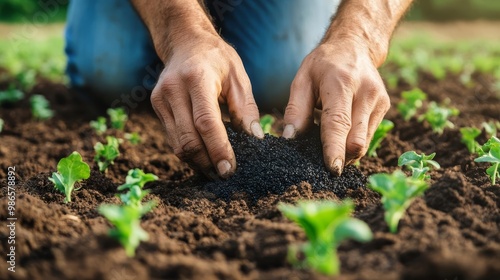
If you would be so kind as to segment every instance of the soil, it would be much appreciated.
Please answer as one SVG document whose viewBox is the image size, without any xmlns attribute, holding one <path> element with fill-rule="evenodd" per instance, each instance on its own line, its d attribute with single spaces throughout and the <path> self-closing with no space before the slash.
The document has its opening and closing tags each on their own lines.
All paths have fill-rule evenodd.
<svg viewBox="0 0 500 280">
<path fill-rule="evenodd" d="M 419 86 L 429 94 L 429 99 L 439 101 L 450 98 L 454 106 L 461 110 L 461 116 L 452 119 L 458 129 L 448 129 L 441 135 L 434 134 L 427 125 L 415 121 L 403 122 L 393 107 L 386 117 L 395 122 L 395 128 L 383 143 L 376 158 L 363 158 L 358 170 L 352 166 L 346 173 L 354 184 L 337 189 L 334 177 L 313 177 L 321 172 L 316 143 L 310 156 L 312 164 L 296 177 L 282 176 L 288 172 L 300 170 L 302 164 L 293 158 L 301 151 L 292 149 L 295 144 L 268 137 L 265 143 L 285 149 L 290 153 L 276 153 L 291 156 L 274 166 L 268 161 L 270 174 L 244 173 L 245 162 L 240 162 L 238 179 L 202 184 L 203 179 L 173 155 L 167 145 L 161 124 L 150 110 L 139 109 L 132 111 L 125 131 L 139 131 L 144 141 L 136 147 L 125 141 L 121 147 L 121 155 L 104 175 L 99 173 L 93 159 L 93 145 L 105 137 L 96 135 L 87 123 L 95 117 L 62 85 L 40 82 L 29 94 L 43 94 L 49 99 L 57 115 L 52 119 L 44 122 L 32 121 L 27 100 L 13 106 L 0 108 L 0 117 L 5 120 L 4 130 L 0 135 L 1 221 L 7 220 L 6 174 L 9 166 L 16 167 L 16 273 L 8 273 L 6 261 L 0 262 L 0 278 L 6 279 L 321 279 L 325 277 L 310 271 L 294 269 L 286 263 L 287 245 L 306 240 L 300 229 L 282 216 L 275 206 L 280 202 L 294 202 L 301 199 L 337 199 L 349 196 L 356 204 L 355 216 L 368 224 L 374 233 L 373 241 L 363 244 L 352 241 L 344 242 L 339 249 L 342 275 L 337 279 L 500 279 L 500 184 L 492 186 L 485 174 L 486 165 L 473 162 L 473 158 L 461 142 L 458 127 L 469 125 L 479 126 L 483 121 L 500 120 L 500 100 L 495 97 L 491 78 L 484 76 L 474 76 L 475 86 L 468 88 L 460 84 L 458 77 L 450 76 L 441 82 L 423 74 Z M 383 219 L 383 211 L 377 194 L 365 188 L 365 177 L 376 172 L 391 172 L 397 168 L 397 156 L 408 150 L 437 154 L 436 159 L 443 168 L 431 172 L 431 186 L 424 196 L 415 200 L 400 223 L 398 234 L 390 234 Z M 142 226 L 150 235 L 149 241 L 141 243 L 134 258 L 128 258 L 118 243 L 106 235 L 110 225 L 95 210 L 102 203 L 119 203 L 114 193 L 132 167 L 157 174 L 161 180 L 145 185 L 151 192 L 146 198 L 158 201 L 158 206 L 143 218 Z M 73 194 L 73 203 L 63 204 L 64 195 L 56 192 L 48 179 L 60 159 L 75 150 L 93 167 L 90 179 L 80 184 L 81 189 Z M 244 187 L 250 178 L 259 179 L 260 192 L 253 197 Z M 2 222 L 0 248 L 5 259 L 8 246 L 6 239 L 9 233 Z M 400 91 L 410 88 L 402 83 L 397 90 L 390 92 L 393 104 L 397 102 Z M 243 154 L 252 152 L 247 142 L 237 150 Z M 285 162 L 290 168 L 277 167 Z M 123 132 L 109 131 L 121 137 Z M 262 189 L 262 183 L 267 183 L 268 189 Z M 482 134 L 480 143 L 487 138 Z M 318 182 L 326 183 L 322 188 Z"/>
</svg>

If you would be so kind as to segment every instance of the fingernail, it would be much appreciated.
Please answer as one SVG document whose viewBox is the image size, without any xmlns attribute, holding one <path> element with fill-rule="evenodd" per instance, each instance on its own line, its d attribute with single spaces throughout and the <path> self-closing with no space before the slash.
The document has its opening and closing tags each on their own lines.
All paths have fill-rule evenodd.
<svg viewBox="0 0 500 280">
<path fill-rule="evenodd" d="M 343 167 L 343 163 L 342 159 L 338 158 L 333 162 L 332 169 L 332 171 L 334 175 L 340 176 L 342 173 Z"/>
<path fill-rule="evenodd" d="M 254 136 L 261 139 L 264 138 L 264 133 L 260 124 L 258 121 L 253 121 L 251 124 L 251 131 Z"/>
<path fill-rule="evenodd" d="M 226 177 L 229 175 L 231 168 L 231 164 L 226 160 L 222 160 L 218 162 L 217 167 L 218 171 L 220 176 L 225 177 Z"/>
<path fill-rule="evenodd" d="M 287 124 L 284 129 L 283 134 L 282 136 L 287 139 L 290 139 L 295 137 L 296 131 L 294 125 L 290 124 Z"/>
</svg>

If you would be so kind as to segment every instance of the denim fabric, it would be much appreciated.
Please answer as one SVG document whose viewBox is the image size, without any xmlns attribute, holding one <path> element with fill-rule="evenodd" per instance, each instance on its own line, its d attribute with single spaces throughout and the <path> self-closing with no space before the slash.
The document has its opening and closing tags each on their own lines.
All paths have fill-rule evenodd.
<svg viewBox="0 0 500 280">
<path fill-rule="evenodd" d="M 240 56 L 251 81 L 255 98 L 260 108 L 281 110 L 286 104 L 289 94 L 289 87 L 303 59 L 317 44 L 323 35 L 336 8 L 338 2 L 334 0 L 207 0 L 207 5 L 217 27 L 226 41 L 233 45 Z M 95 92 L 104 102 L 111 102 L 124 95 L 131 94 L 140 87 L 150 90 L 154 83 L 154 73 L 158 71 L 155 66 L 158 62 L 149 33 L 128 0 L 105 0 L 99 1 L 71 0 L 66 30 L 66 51 L 68 58 L 67 72 L 74 87 L 83 89 L 87 92 Z"/>
</svg>

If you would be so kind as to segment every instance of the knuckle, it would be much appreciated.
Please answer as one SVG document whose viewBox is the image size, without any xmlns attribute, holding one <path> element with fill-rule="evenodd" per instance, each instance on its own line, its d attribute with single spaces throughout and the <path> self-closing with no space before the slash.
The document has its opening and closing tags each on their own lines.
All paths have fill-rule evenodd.
<svg viewBox="0 0 500 280">
<path fill-rule="evenodd" d="M 179 144 L 177 148 L 174 148 L 174 152 L 177 156 L 183 160 L 189 160 L 198 154 L 203 151 L 203 145 L 199 139 L 198 139 L 194 133 L 191 132 L 187 133 L 183 133 L 179 135 Z"/>
<path fill-rule="evenodd" d="M 216 130 L 217 126 L 217 121 L 219 121 L 216 116 L 218 115 L 214 113 L 209 109 L 205 109 L 200 111 L 194 115 L 194 123 L 195 127 L 200 134 L 203 135 L 209 135 L 213 134 Z"/>
<path fill-rule="evenodd" d="M 326 121 L 329 125 L 341 128 L 346 131 L 350 129 L 352 124 L 350 115 L 345 111 L 343 110 L 339 110 L 333 111 L 330 109 L 325 109 L 323 113 L 324 121 Z"/>
<path fill-rule="evenodd" d="M 361 157 L 364 153 L 365 152 L 366 142 L 364 138 L 360 137 L 356 137 L 350 141 L 347 145 L 346 150 L 347 153 L 350 157 L 355 158 Z"/>
</svg>

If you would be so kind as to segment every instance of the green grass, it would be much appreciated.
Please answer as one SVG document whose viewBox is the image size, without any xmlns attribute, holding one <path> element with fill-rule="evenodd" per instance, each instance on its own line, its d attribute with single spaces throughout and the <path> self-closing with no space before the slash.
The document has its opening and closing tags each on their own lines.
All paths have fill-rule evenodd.
<svg viewBox="0 0 500 280">
<path fill-rule="evenodd" d="M 66 59 L 64 52 L 64 39 L 60 36 L 51 36 L 46 38 L 36 39 L 29 41 L 20 40 L 18 43 L 15 39 L 0 40 L 0 68 L 6 69 L 10 76 L 18 77 L 22 75 L 26 75 L 30 76 L 31 73 L 37 76 L 43 77 L 56 82 L 66 82 L 64 74 Z M 0 81 L 11 77 L 0 76 Z"/>
</svg>

